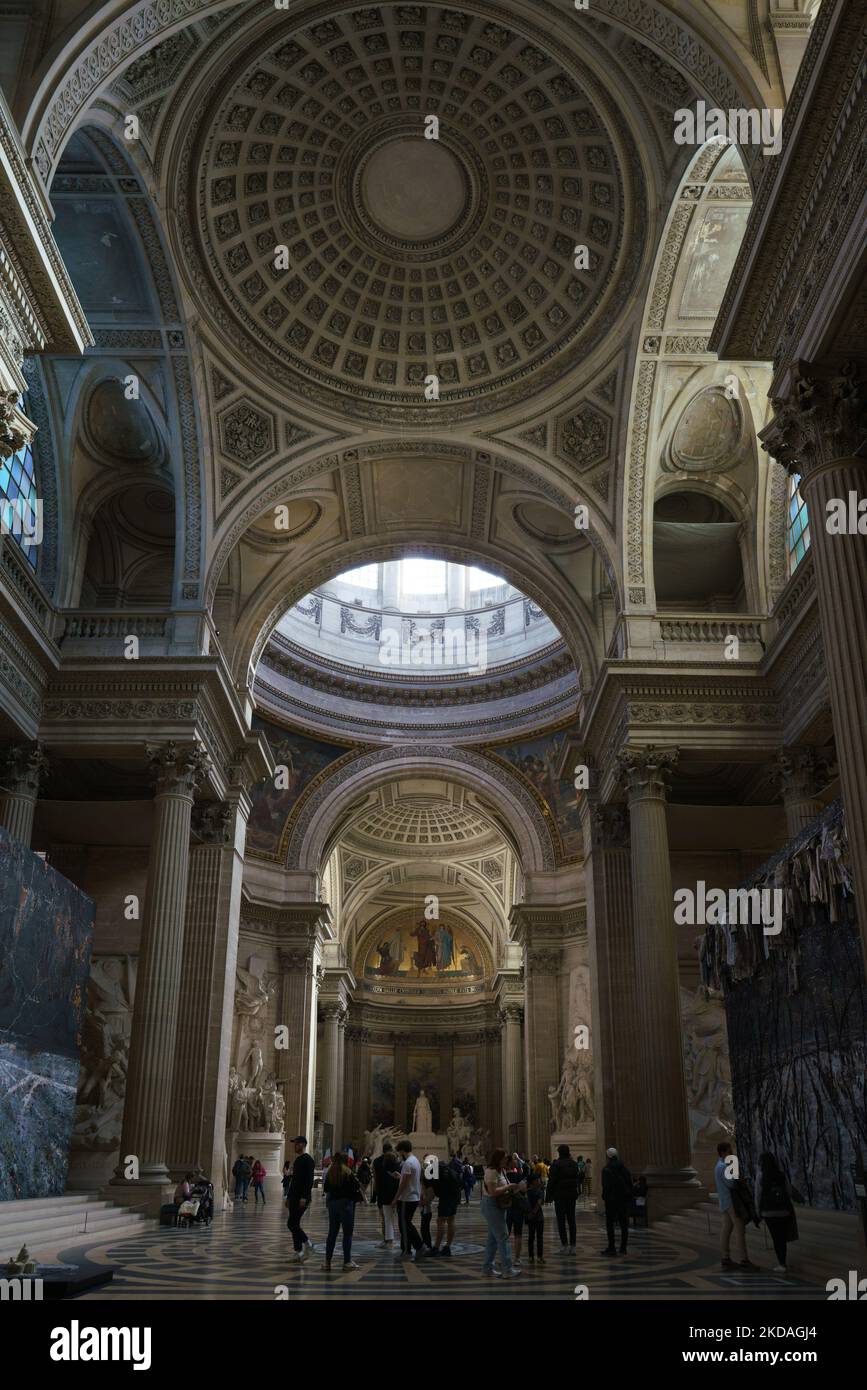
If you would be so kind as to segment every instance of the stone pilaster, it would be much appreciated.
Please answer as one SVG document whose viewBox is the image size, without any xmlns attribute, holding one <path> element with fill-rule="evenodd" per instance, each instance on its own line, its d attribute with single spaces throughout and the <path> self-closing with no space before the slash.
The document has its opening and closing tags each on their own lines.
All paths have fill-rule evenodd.
<svg viewBox="0 0 867 1390">
<path fill-rule="evenodd" d="M 314 925 L 305 940 L 289 940 L 278 948 L 278 961 L 281 974 L 279 1022 L 288 1029 L 288 1048 L 277 1050 L 278 1078 L 286 1103 L 286 1132 L 288 1140 L 295 1134 L 305 1134 L 312 1146 L 315 1096 L 316 1038 L 316 1020 L 321 969 L 319 943 Z M 320 905 L 309 908 L 314 917 Z"/>
<path fill-rule="evenodd" d="M 645 1150 L 642 1120 L 640 1035 L 636 994 L 636 967 L 628 808 L 619 804 L 601 805 L 583 801 L 582 824 L 585 848 L 585 878 L 587 897 L 587 924 L 594 1027 L 593 1046 L 596 1120 L 599 1151 L 611 1145 L 617 1147 L 627 1164 L 641 1164 Z"/>
<path fill-rule="evenodd" d="M 207 771 L 207 756 L 199 746 L 170 744 L 148 745 L 147 752 L 156 783 L 151 846 L 130 1048 L 119 1167 L 111 1184 L 132 1189 L 133 1184 L 123 1176 L 126 1156 L 135 1155 L 139 1166 L 138 1186 L 164 1185 L 169 1179 L 169 1138 L 183 960 L 185 914 L 188 879 L 190 826 L 194 792 Z"/>
<path fill-rule="evenodd" d="M 348 1015 L 348 1010 L 344 1009 L 338 1021 L 338 1057 L 337 1061 L 338 1089 L 337 1110 L 335 1123 L 336 1127 L 335 1131 L 336 1141 L 343 1147 L 347 1140 L 347 1111 L 349 1107 L 348 1079 L 346 1069 L 346 1038 Z"/>
<path fill-rule="evenodd" d="M 508 1149 L 515 1139 L 514 1125 L 523 1128 L 523 1056 L 522 1029 L 524 1010 L 520 1003 L 507 998 L 500 1006 L 499 1015 L 502 1032 L 501 1056 L 502 1060 L 502 1143 Z M 517 1132 L 520 1139 L 520 1128 Z"/>
<path fill-rule="evenodd" d="M 445 1132 L 451 1120 L 454 1101 L 454 1038 L 448 1038 L 442 1042 L 439 1049 L 440 1071 L 440 1131 Z"/>
<path fill-rule="evenodd" d="M 842 368 L 801 362 L 795 366 L 790 396 L 772 401 L 776 417 L 760 436 L 765 447 L 790 473 L 800 474 L 800 490 L 807 507 L 840 776 L 855 886 L 862 902 L 867 896 L 867 540 L 862 530 L 835 532 L 828 503 L 840 502 L 864 526 L 864 515 L 856 510 L 867 498 L 867 473 L 865 407 L 867 393 L 862 369 L 848 364 Z M 858 912 L 864 952 L 867 961 L 867 912 Z"/>
<path fill-rule="evenodd" d="M 676 933 L 666 814 L 667 782 L 678 756 L 674 749 L 624 747 L 619 756 L 619 769 L 627 788 L 630 820 L 636 987 L 642 1068 L 644 1150 L 641 1159 L 649 1185 L 660 1190 L 653 1196 L 656 1215 L 697 1200 L 698 1179 L 690 1164 L 691 1152 L 684 1070 Z"/>
<path fill-rule="evenodd" d="M 332 1148 L 339 1146 L 337 1118 L 341 1083 L 339 1071 L 339 1032 L 341 1020 L 345 1017 L 345 1006 L 337 1002 L 328 1002 L 321 1006 L 323 1022 L 321 1073 L 320 1118 L 324 1124 L 331 1126 Z"/>
<path fill-rule="evenodd" d="M 0 826 L 6 829 L 13 838 L 30 848 L 35 808 L 41 784 L 48 770 L 48 761 L 39 743 L 16 743 L 3 750 L 0 756 L 0 786 L 2 793 L 0 800 Z"/>
<path fill-rule="evenodd" d="M 792 839 L 822 811 L 823 805 L 817 794 L 828 779 L 828 764 L 814 748 L 806 746 L 781 750 L 777 757 L 774 769 L 775 779 L 780 787 L 786 818 L 787 838 Z"/>
<path fill-rule="evenodd" d="M 480 1079 L 479 1112 L 477 1116 L 477 1126 L 484 1130 L 489 1130 L 493 1138 L 498 1140 L 504 1132 L 503 1115 L 502 1069 L 501 1050 L 501 1033 L 499 1028 L 488 1028 L 485 1032 L 484 1047 L 482 1058 L 482 1075 Z"/>
<path fill-rule="evenodd" d="M 227 1101 L 245 840 L 250 803 L 246 790 L 236 789 L 230 801 L 194 807 L 192 822 L 194 842 L 190 847 L 180 1006 L 174 1076 L 170 1146 L 170 1168 L 174 1178 L 201 1163 L 217 1189 L 223 1172 Z"/>
</svg>

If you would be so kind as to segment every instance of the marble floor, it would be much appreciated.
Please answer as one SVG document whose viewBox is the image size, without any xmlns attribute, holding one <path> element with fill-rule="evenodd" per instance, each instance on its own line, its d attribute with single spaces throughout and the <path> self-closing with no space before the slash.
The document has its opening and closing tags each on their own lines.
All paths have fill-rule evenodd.
<svg viewBox="0 0 867 1390">
<path fill-rule="evenodd" d="M 285 1210 L 279 1200 L 257 1209 L 251 1201 L 217 1218 L 211 1228 L 160 1228 L 114 1242 L 69 1247 L 60 1258 L 71 1263 L 81 1256 L 116 1268 L 113 1283 L 84 1296 L 80 1301 L 171 1299 L 186 1300 L 274 1300 L 278 1286 L 286 1286 L 289 1299 L 461 1299 L 575 1299 L 575 1284 L 586 1284 L 590 1298 L 722 1301 L 740 1299 L 827 1299 L 825 1289 L 797 1278 L 773 1274 L 774 1252 L 764 1249 L 761 1233 L 751 1232 L 750 1255 L 763 1268 L 756 1274 L 723 1272 L 712 1244 L 691 1244 L 664 1224 L 631 1232 L 628 1256 L 611 1259 L 599 1255 L 606 1239 L 599 1217 L 590 1208 L 579 1211 L 577 1256 L 559 1256 L 553 1211 L 546 1212 L 546 1263 L 529 1265 L 525 1244 L 522 1276 L 509 1282 L 480 1277 L 485 1229 L 477 1199 L 459 1209 L 452 1259 L 423 1257 L 416 1263 L 374 1247 L 380 1236 L 376 1207 L 358 1207 L 352 1253 L 360 1269 L 344 1273 L 338 1247 L 332 1274 L 321 1270 L 327 1224 L 322 1196 L 316 1192 L 304 1227 L 319 1248 L 301 1267 L 287 1259 L 291 1246 Z"/>
</svg>

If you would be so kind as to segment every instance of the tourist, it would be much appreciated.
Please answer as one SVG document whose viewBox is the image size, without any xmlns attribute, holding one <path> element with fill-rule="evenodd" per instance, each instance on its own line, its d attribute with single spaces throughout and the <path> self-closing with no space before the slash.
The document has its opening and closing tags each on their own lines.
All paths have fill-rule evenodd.
<svg viewBox="0 0 867 1390">
<path fill-rule="evenodd" d="M 755 1209 L 759 1217 L 764 1220 L 770 1234 L 779 1264 L 773 1268 L 775 1273 L 787 1273 L 787 1243 L 798 1239 L 797 1220 L 793 1203 L 793 1190 L 773 1153 L 763 1152 L 760 1157 L 755 1182 Z"/>
<path fill-rule="evenodd" d="M 240 1155 L 233 1166 L 232 1174 L 235 1179 L 235 1187 L 234 1192 L 235 1200 L 244 1202 L 248 1201 L 248 1191 L 252 1173 L 252 1166 L 246 1156 Z"/>
<path fill-rule="evenodd" d="M 577 1164 L 570 1154 L 569 1146 L 561 1143 L 558 1147 L 558 1158 L 551 1164 L 546 1192 L 546 1201 L 554 1203 L 555 1212 L 560 1240 L 560 1255 L 576 1254 L 576 1232 Z"/>
<path fill-rule="evenodd" d="M 451 1164 L 447 1166 L 440 1164 L 439 1176 L 433 1183 L 438 1199 L 436 1235 L 432 1253 L 451 1258 L 455 1221 L 463 1183 Z M 443 1234 L 447 1238 L 443 1245 Z"/>
<path fill-rule="evenodd" d="M 423 1168 L 421 1176 L 420 1223 L 420 1231 L 422 1242 L 426 1250 L 432 1251 L 432 1242 L 430 1233 L 433 1214 L 433 1203 L 436 1196 L 433 1179 L 427 1177 Z"/>
<path fill-rule="evenodd" d="M 544 1185 L 542 1175 L 539 1169 L 545 1165 L 536 1163 L 527 1187 L 527 1198 L 528 1208 L 526 1217 L 528 1237 L 528 1255 L 530 1263 L 544 1263 L 543 1248 L 544 1214 Z"/>
<path fill-rule="evenodd" d="M 520 1190 L 523 1184 L 512 1185 L 505 1173 L 506 1153 L 502 1148 L 494 1150 L 490 1156 L 488 1167 L 484 1170 L 481 1203 L 482 1216 L 487 1226 L 487 1237 L 482 1272 L 484 1276 L 510 1278 L 517 1277 L 520 1271 L 513 1268 L 512 1259 L 506 1222 L 506 1211 L 511 1205 L 515 1192 Z M 500 1257 L 500 1271 L 494 1268 L 494 1259 L 498 1252 Z"/>
<path fill-rule="evenodd" d="M 592 1192 L 592 1161 L 589 1156 L 585 1161 L 584 1188 L 584 1192 L 586 1196 L 590 1196 Z"/>
<path fill-rule="evenodd" d="M 418 1158 L 413 1154 L 411 1141 L 402 1138 L 397 1145 L 397 1151 L 402 1160 L 399 1183 L 395 1200 L 398 1208 L 401 1249 L 402 1256 L 408 1256 L 414 1262 L 419 1251 L 424 1248 L 420 1234 L 413 1224 L 414 1215 L 421 1199 L 421 1168 Z"/>
<path fill-rule="evenodd" d="M 358 1270 L 358 1264 L 352 1260 L 351 1252 L 356 1203 L 364 1200 L 364 1195 L 357 1177 L 349 1166 L 345 1154 L 338 1152 L 334 1156 L 324 1181 L 325 1201 L 329 1224 L 324 1262 L 321 1269 L 325 1272 L 330 1272 L 333 1253 L 338 1233 L 342 1228 L 343 1271 Z"/>
<path fill-rule="evenodd" d="M 373 1176 L 375 1199 L 380 1212 L 382 1232 L 382 1240 L 377 1243 L 378 1248 L 392 1249 L 394 1245 L 396 1213 L 395 1205 L 397 1191 L 400 1179 L 400 1166 L 390 1142 L 383 1143 L 382 1154 L 373 1160 Z"/>
<path fill-rule="evenodd" d="M 214 1210 L 214 1188 L 209 1178 L 204 1173 L 200 1167 L 195 1174 L 192 1189 L 192 1197 L 199 1202 L 197 1220 L 200 1225 L 206 1226 L 210 1224 L 213 1218 Z"/>
<path fill-rule="evenodd" d="M 606 1152 L 608 1161 L 602 1173 L 602 1197 L 605 1207 L 608 1244 L 601 1254 L 607 1256 L 616 1255 L 615 1238 L 615 1224 L 619 1224 L 621 1235 L 619 1253 L 623 1255 L 627 1253 L 630 1211 L 633 1195 L 633 1184 L 632 1175 L 621 1160 L 616 1148 L 610 1146 Z"/>
<path fill-rule="evenodd" d="M 291 1162 L 287 1159 L 284 1163 L 282 1173 L 281 1182 L 283 1193 L 284 1204 L 288 1205 L 288 1200 L 289 1188 L 291 1184 L 292 1166 Z"/>
<path fill-rule="evenodd" d="M 511 1206 L 506 1210 L 506 1225 L 512 1241 L 513 1268 L 520 1269 L 523 1237 L 524 1221 L 528 1208 L 526 1193 L 527 1178 L 519 1153 L 513 1153 L 508 1160 L 505 1173 L 510 1183 L 517 1188 L 523 1185 L 523 1191 L 516 1191 L 513 1195 Z"/>
<path fill-rule="evenodd" d="M 579 1198 L 582 1196 L 586 1172 L 586 1165 L 583 1155 L 579 1155 L 576 1161 L 577 1169 L 577 1194 Z"/>
<path fill-rule="evenodd" d="M 721 1212 L 721 1267 L 725 1270 L 736 1268 L 749 1272 L 758 1268 L 748 1260 L 746 1244 L 746 1220 L 751 1216 L 752 1200 L 747 1205 L 744 1190 L 737 1175 L 737 1163 L 731 1143 L 724 1141 L 717 1145 L 718 1160 L 714 1170 L 715 1183 Z M 732 1260 L 730 1250 L 733 1241 L 735 1249 L 736 1260 Z"/>
<path fill-rule="evenodd" d="M 357 1173 L 358 1180 L 363 1192 L 366 1196 L 367 1189 L 371 1179 L 371 1169 L 368 1157 L 364 1156 L 358 1166 Z"/>
<path fill-rule="evenodd" d="M 266 1204 L 264 1187 L 264 1180 L 266 1176 L 266 1171 L 261 1161 L 257 1159 L 253 1164 L 251 1174 L 252 1185 L 254 1192 L 254 1200 L 257 1206 L 260 1194 L 263 1206 Z"/>
<path fill-rule="evenodd" d="M 292 1234 L 294 1259 L 303 1262 L 316 1248 L 300 1225 L 309 1206 L 314 1184 L 315 1174 L 313 1158 L 307 1152 L 307 1138 L 299 1134 L 292 1141 L 296 1157 L 293 1164 L 291 1180 L 288 1191 L 288 1203 L 289 1213 L 287 1225 Z"/>
<path fill-rule="evenodd" d="M 463 1185 L 466 1205 L 470 1205 L 472 1191 L 476 1180 L 476 1176 L 473 1167 L 469 1162 L 464 1162 L 462 1170 Z"/>
</svg>

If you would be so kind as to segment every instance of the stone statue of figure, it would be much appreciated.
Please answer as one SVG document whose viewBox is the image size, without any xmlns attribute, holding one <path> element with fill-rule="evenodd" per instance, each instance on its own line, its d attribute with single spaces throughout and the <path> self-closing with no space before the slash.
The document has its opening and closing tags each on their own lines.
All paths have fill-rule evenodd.
<svg viewBox="0 0 867 1390">
<path fill-rule="evenodd" d="M 734 1119 L 727 1042 L 727 1032 L 724 1008 L 719 1000 L 706 997 L 702 986 L 693 993 L 681 987 L 681 1008 L 684 1038 L 685 1077 L 693 1145 L 713 1143 L 733 1133 Z"/>
<path fill-rule="evenodd" d="M 242 1068 L 247 1070 L 250 1083 L 254 1088 L 258 1087 L 264 1072 L 264 1058 L 260 1045 L 254 1040 L 250 1047 Z"/>
<path fill-rule="evenodd" d="M 428 1134 L 433 1132 L 431 1107 L 423 1089 L 421 1089 L 414 1106 L 412 1128 L 413 1133 Z"/>
<path fill-rule="evenodd" d="M 447 1128 L 448 1145 L 450 1154 L 455 1154 L 462 1150 L 465 1143 L 470 1139 L 471 1129 L 467 1121 L 462 1115 L 459 1107 L 455 1106 L 452 1112 L 452 1119 Z"/>
<path fill-rule="evenodd" d="M 285 1128 L 285 1101 L 281 1092 L 277 1090 L 274 1103 L 273 1120 L 273 1128 L 272 1132 L 279 1133 L 283 1133 Z"/>
<path fill-rule="evenodd" d="M 561 1092 L 560 1084 L 556 1086 L 549 1086 L 547 1090 L 548 1101 L 551 1111 L 550 1126 L 552 1134 L 562 1132 L 563 1127 L 561 1121 L 561 1108 L 560 1104 Z"/>
<path fill-rule="evenodd" d="M 255 1017 L 269 1000 L 271 992 L 263 979 L 248 970 L 238 966 L 236 970 L 236 986 L 234 1002 L 235 1012 L 246 1017 Z"/>
</svg>

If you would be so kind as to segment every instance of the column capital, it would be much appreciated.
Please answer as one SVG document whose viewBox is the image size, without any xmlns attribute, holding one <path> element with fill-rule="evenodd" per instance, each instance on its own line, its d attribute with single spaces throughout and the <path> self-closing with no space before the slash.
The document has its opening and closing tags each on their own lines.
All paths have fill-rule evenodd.
<svg viewBox="0 0 867 1390">
<path fill-rule="evenodd" d="M 339 1002 L 330 1001 L 321 1005 L 321 1010 L 323 1019 L 328 1021 L 345 1022 L 347 1015 L 347 1010 L 345 1005 Z"/>
<path fill-rule="evenodd" d="M 827 780 L 831 760 L 814 747 L 806 746 L 786 748 L 779 750 L 773 765 L 772 776 L 779 787 L 784 801 L 792 799 L 802 800 L 814 798 Z"/>
<path fill-rule="evenodd" d="M 534 945 L 528 944 L 525 949 L 525 969 L 529 975 L 559 975 L 562 965 L 562 952 L 558 947 L 551 945 Z"/>
<path fill-rule="evenodd" d="M 173 741 L 163 743 L 149 743 L 145 745 L 147 758 L 155 785 L 155 795 L 176 795 L 192 799 L 196 790 L 210 769 L 210 760 L 205 750 L 198 744 L 179 744 Z"/>
<path fill-rule="evenodd" d="M 42 782 L 48 771 L 49 762 L 39 742 L 19 742 L 10 745 L 0 753 L 0 785 L 9 792 L 19 795 L 37 797 Z"/>
<path fill-rule="evenodd" d="M 194 804 L 192 814 L 191 827 L 193 835 L 203 844 L 224 846 L 232 843 L 233 839 L 234 808 L 227 802 Z"/>
<path fill-rule="evenodd" d="M 630 842 L 629 814 L 627 805 L 621 803 L 591 804 L 590 813 L 591 839 L 593 848 L 608 849 L 628 849 Z"/>
<path fill-rule="evenodd" d="M 510 1023 L 521 1024 L 524 1016 L 524 1011 L 522 1006 L 514 1003 L 508 1003 L 500 1007 L 498 1014 L 501 1023 L 505 1024 Z"/>
<path fill-rule="evenodd" d="M 792 368 L 792 385 L 788 396 L 773 399 L 774 419 L 758 434 L 765 450 L 791 473 L 799 474 L 806 482 L 825 465 L 842 458 L 854 457 L 864 444 L 867 421 L 867 389 L 863 367 L 857 363 L 830 364 L 799 361 Z"/>
<path fill-rule="evenodd" d="M 617 768 L 619 776 L 626 786 L 630 803 L 645 800 L 666 800 L 669 778 L 680 756 L 677 749 L 648 745 L 643 747 L 623 747 L 617 757 Z"/>
<path fill-rule="evenodd" d="M 303 972 L 313 975 L 315 949 L 313 941 L 289 946 L 278 946 L 277 951 L 278 961 L 282 971 Z"/>
</svg>

